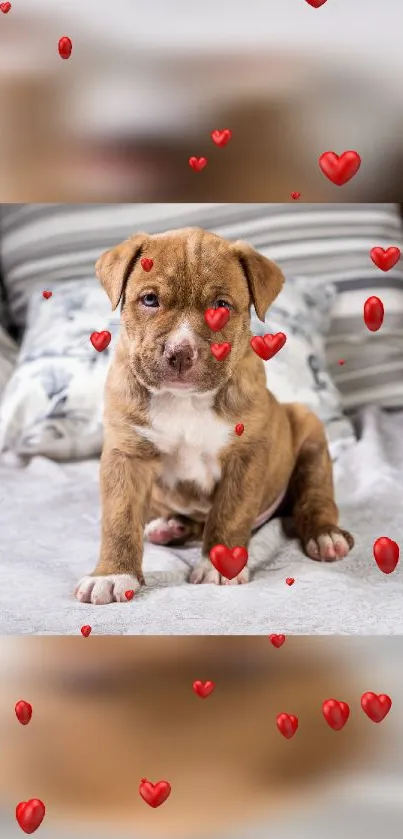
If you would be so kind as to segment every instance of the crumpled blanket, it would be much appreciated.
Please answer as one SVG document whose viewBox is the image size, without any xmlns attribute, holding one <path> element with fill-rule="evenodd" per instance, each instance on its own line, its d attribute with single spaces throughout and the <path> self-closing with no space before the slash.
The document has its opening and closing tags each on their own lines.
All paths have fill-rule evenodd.
<svg viewBox="0 0 403 839">
<path fill-rule="evenodd" d="M 37 456 L 25 465 L 6 454 L 0 462 L 0 634 L 79 634 L 82 625 L 91 624 L 93 634 L 268 634 L 274 632 L 313 634 L 403 634 L 403 562 L 391 575 L 383 575 L 373 559 L 372 544 L 380 536 L 388 536 L 403 545 L 403 412 L 386 413 L 369 407 L 359 415 L 360 440 L 341 454 L 334 465 L 336 490 L 342 525 L 354 534 L 357 544 L 348 559 L 336 564 L 317 563 L 304 556 L 297 541 L 285 538 L 278 518 L 263 526 L 252 539 L 250 547 L 251 582 L 244 586 L 188 585 L 188 572 L 199 556 L 199 549 L 169 549 L 146 545 L 144 565 L 147 586 L 129 603 L 94 606 L 77 602 L 72 593 L 78 578 L 95 567 L 99 543 L 98 459 L 63 465 Z M 286 577 L 296 578 L 292 588 L 285 584 Z"/>
</svg>

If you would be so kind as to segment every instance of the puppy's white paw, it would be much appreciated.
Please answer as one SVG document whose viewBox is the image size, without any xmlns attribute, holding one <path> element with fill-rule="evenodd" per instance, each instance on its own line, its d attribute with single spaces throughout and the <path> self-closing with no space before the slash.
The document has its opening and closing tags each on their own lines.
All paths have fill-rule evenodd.
<svg viewBox="0 0 403 839">
<path fill-rule="evenodd" d="M 228 579 L 221 575 L 221 585 L 240 585 L 245 584 L 249 582 L 249 570 L 246 566 L 236 577 L 232 579 Z"/>
<path fill-rule="evenodd" d="M 112 574 L 105 576 L 84 576 L 78 583 L 75 589 L 75 595 L 78 600 L 84 603 L 91 603 L 94 605 L 105 605 L 114 602 L 128 602 L 125 592 L 132 590 L 136 594 L 140 589 L 140 584 L 135 576 L 119 574 Z"/>
<path fill-rule="evenodd" d="M 324 561 L 331 562 L 343 559 L 347 556 L 354 543 L 353 539 L 348 532 L 329 528 L 328 532 L 321 533 L 316 539 L 310 539 L 305 546 L 305 551 L 309 557 L 317 561 Z"/>
<path fill-rule="evenodd" d="M 164 518 L 155 519 L 147 523 L 144 532 L 145 538 L 152 544 L 165 546 L 176 540 L 186 538 L 186 527 L 179 521 L 176 518 L 172 517 L 168 519 Z"/>
<path fill-rule="evenodd" d="M 249 581 L 249 569 L 246 567 L 234 578 L 230 580 L 221 575 L 215 568 L 208 558 L 203 558 L 199 564 L 195 566 L 190 576 L 189 582 L 193 584 L 208 583 L 219 585 L 233 585 L 244 584 Z"/>
<path fill-rule="evenodd" d="M 219 585 L 221 580 L 221 576 L 217 570 L 214 567 L 208 558 L 203 558 L 200 562 L 192 571 L 190 577 L 189 582 L 193 584 L 208 583 Z"/>
</svg>

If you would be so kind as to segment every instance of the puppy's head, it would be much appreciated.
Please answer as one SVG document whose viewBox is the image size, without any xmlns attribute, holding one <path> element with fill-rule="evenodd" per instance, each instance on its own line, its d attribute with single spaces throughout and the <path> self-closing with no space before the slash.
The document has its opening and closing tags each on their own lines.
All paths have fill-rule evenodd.
<svg viewBox="0 0 403 839">
<path fill-rule="evenodd" d="M 254 305 L 259 318 L 263 321 L 267 310 L 282 288 L 284 277 L 277 266 L 243 242 L 229 243 L 218 236 L 200 229 L 188 228 L 151 236 L 140 233 L 101 256 L 96 265 L 96 271 L 115 310 L 122 299 L 122 324 L 124 332 L 124 342 L 133 374 L 151 391 L 170 390 L 180 393 L 217 391 L 228 380 L 249 346 L 250 306 Z M 205 321 L 205 310 L 226 307 L 230 314 L 227 324 L 218 332 L 213 332 Z M 211 343 L 231 343 L 231 351 L 224 360 L 217 360 L 211 352 Z M 143 260 L 152 260 L 151 270 L 144 270 L 151 265 Z"/>
</svg>

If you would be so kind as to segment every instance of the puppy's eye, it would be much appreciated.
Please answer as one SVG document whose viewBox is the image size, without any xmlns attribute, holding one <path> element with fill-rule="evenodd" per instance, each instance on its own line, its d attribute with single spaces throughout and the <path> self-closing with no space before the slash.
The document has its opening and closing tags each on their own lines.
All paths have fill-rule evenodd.
<svg viewBox="0 0 403 839">
<path fill-rule="evenodd" d="M 159 300 L 157 295 L 153 293 L 147 293 L 141 297 L 141 301 L 143 305 L 149 308 L 157 308 L 159 305 Z"/>
<path fill-rule="evenodd" d="M 219 308 L 223 308 L 232 309 L 232 307 L 230 303 L 223 299 L 219 299 L 214 302 L 213 308 L 217 309 Z"/>
</svg>

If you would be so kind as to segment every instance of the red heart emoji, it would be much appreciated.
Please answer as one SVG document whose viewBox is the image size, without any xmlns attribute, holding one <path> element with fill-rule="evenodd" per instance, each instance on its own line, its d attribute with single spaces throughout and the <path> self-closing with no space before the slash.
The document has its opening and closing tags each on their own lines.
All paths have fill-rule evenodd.
<svg viewBox="0 0 403 839">
<path fill-rule="evenodd" d="M 106 330 L 99 333 L 95 332 L 91 334 L 90 339 L 93 346 L 98 352 L 102 352 L 108 347 L 112 337 L 109 331 Z"/>
<path fill-rule="evenodd" d="M 383 271 L 386 272 L 395 266 L 400 259 L 401 253 L 400 249 L 397 247 L 388 247 L 386 250 L 381 247 L 373 247 L 370 252 L 370 256 L 375 265 Z"/>
<path fill-rule="evenodd" d="M 295 578 L 286 578 L 286 580 L 285 581 L 288 586 L 292 586 L 295 582 Z"/>
<path fill-rule="evenodd" d="M 327 723 L 334 731 L 338 731 L 342 729 L 346 723 L 349 717 L 350 711 L 349 705 L 347 703 L 333 699 L 328 699 L 323 702 L 322 707 L 322 712 Z"/>
<path fill-rule="evenodd" d="M 301 194 L 298 192 L 292 192 L 291 194 L 291 198 L 294 200 L 298 200 L 300 198 Z"/>
<path fill-rule="evenodd" d="M 149 272 L 150 272 L 153 266 L 153 259 L 143 257 L 140 262 L 141 265 L 144 271 Z"/>
<path fill-rule="evenodd" d="M 193 690 L 199 697 L 203 698 L 207 698 L 213 691 L 215 687 L 215 683 L 211 681 L 207 681 L 203 682 L 198 680 L 193 682 Z"/>
<path fill-rule="evenodd" d="M 221 343 L 212 343 L 210 346 L 211 352 L 217 360 L 224 360 L 229 354 L 231 350 L 231 344 L 228 342 Z"/>
<path fill-rule="evenodd" d="M 212 331 L 217 332 L 221 330 L 227 323 L 230 317 L 230 313 L 228 309 L 224 307 L 219 307 L 216 309 L 207 309 L 204 313 L 204 317 L 205 321 L 209 327 Z"/>
<path fill-rule="evenodd" d="M 15 710 L 16 716 L 19 722 L 23 725 L 27 725 L 30 721 L 32 717 L 32 711 L 33 713 L 32 705 L 26 701 L 20 700 L 15 704 Z"/>
<path fill-rule="evenodd" d="M 398 544 L 394 541 L 387 537 L 379 537 L 375 542 L 373 546 L 373 554 L 376 562 L 379 568 L 383 573 L 388 574 L 392 573 L 395 569 L 398 563 L 400 553 Z"/>
<path fill-rule="evenodd" d="M 125 592 L 125 596 L 128 601 L 132 600 L 134 596 L 134 590 L 129 590 Z"/>
<path fill-rule="evenodd" d="M 243 434 L 244 430 L 244 426 L 242 423 L 238 423 L 235 427 L 235 432 L 237 436 L 241 436 Z"/>
<path fill-rule="evenodd" d="M 165 781 L 160 781 L 154 784 L 146 779 L 142 779 L 139 788 L 139 792 L 144 801 L 152 807 L 157 808 L 167 800 L 171 792 L 171 787 L 169 783 Z"/>
<path fill-rule="evenodd" d="M 211 138 L 216 145 L 220 147 L 226 146 L 232 137 L 232 133 L 230 129 L 226 129 L 220 130 L 216 129 L 211 132 Z"/>
<path fill-rule="evenodd" d="M 296 732 L 298 727 L 298 719 L 296 716 L 285 713 L 280 713 L 282 714 L 277 715 L 276 721 L 277 727 L 281 734 L 287 739 L 292 738 Z"/>
<path fill-rule="evenodd" d="M 280 332 L 275 334 L 267 334 L 263 336 L 255 336 L 250 339 L 250 343 L 255 353 L 261 358 L 266 361 L 272 358 L 279 352 L 286 342 L 287 337 L 284 333 Z"/>
<path fill-rule="evenodd" d="M 325 4 L 328 1 L 326 0 L 306 0 L 307 3 L 314 8 L 318 8 Z"/>
<path fill-rule="evenodd" d="M 45 806 L 42 801 L 36 799 L 32 799 L 26 802 L 20 802 L 16 808 L 16 818 L 19 825 L 25 833 L 30 834 L 36 831 L 42 822 L 45 815 Z"/>
<path fill-rule="evenodd" d="M 11 4 L 10 2 L 0 3 L 0 10 L 5 14 L 7 14 L 11 9 Z"/>
<path fill-rule="evenodd" d="M 58 46 L 58 51 L 61 58 L 66 60 L 70 58 L 72 51 L 72 40 L 68 37 L 65 36 L 59 39 Z"/>
<path fill-rule="evenodd" d="M 42 294 L 43 298 L 48 299 L 53 295 L 52 291 L 43 291 Z"/>
<path fill-rule="evenodd" d="M 81 633 L 84 637 L 88 637 L 90 634 L 92 630 L 92 627 L 89 625 L 85 625 L 81 627 Z"/>
<path fill-rule="evenodd" d="M 376 296 L 371 296 L 364 302 L 364 322 L 369 330 L 375 332 L 381 328 L 384 318 L 384 307 L 382 301 Z"/>
<path fill-rule="evenodd" d="M 198 157 L 190 157 L 189 160 L 189 164 L 193 170 L 198 172 L 204 169 L 207 164 L 207 159 L 204 157 L 196 158 Z"/>
<path fill-rule="evenodd" d="M 356 151 L 345 151 L 339 156 L 331 150 L 322 154 L 319 159 L 319 165 L 322 171 L 329 180 L 336 185 L 340 186 L 346 184 L 359 170 L 361 163 L 361 159 L 359 155 Z"/>
<path fill-rule="evenodd" d="M 237 546 L 231 549 L 222 544 L 218 544 L 211 549 L 209 555 L 211 562 L 218 572 L 227 579 L 234 579 L 242 570 L 245 566 L 248 560 L 248 553 L 245 547 Z"/>
<path fill-rule="evenodd" d="M 274 647 L 279 648 L 283 645 L 286 639 L 286 636 L 282 634 L 272 634 L 268 637 L 270 641 Z"/>
<path fill-rule="evenodd" d="M 372 692 L 365 692 L 361 698 L 361 707 L 371 721 L 378 723 L 382 721 L 388 713 L 392 705 L 392 701 L 389 696 L 381 694 L 378 695 Z"/>
</svg>

